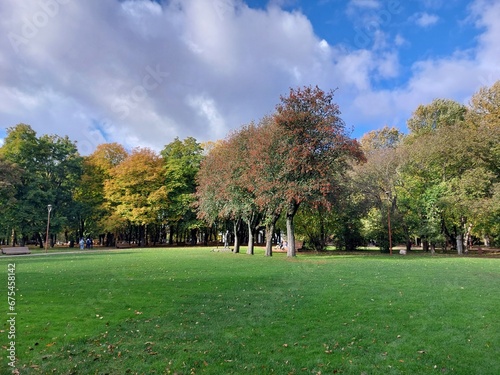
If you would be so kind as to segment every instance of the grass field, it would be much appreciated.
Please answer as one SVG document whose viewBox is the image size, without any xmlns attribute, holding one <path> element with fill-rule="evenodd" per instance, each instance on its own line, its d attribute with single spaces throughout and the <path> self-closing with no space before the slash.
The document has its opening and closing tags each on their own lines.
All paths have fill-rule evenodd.
<svg viewBox="0 0 500 375">
<path fill-rule="evenodd" d="M 16 353 L 18 374 L 380 374 L 499 374 L 500 368 L 500 259 L 441 256 L 330 256 L 302 255 L 290 260 L 282 253 L 266 259 L 260 249 L 254 256 L 211 251 L 207 248 L 190 249 L 144 249 L 0 258 L 4 282 L 2 297 L 3 324 L 1 333 L 4 350 L 0 367 L 0 374 L 14 373 L 8 363 L 9 333 L 7 290 L 8 265 L 15 263 L 16 301 Z"/>
</svg>

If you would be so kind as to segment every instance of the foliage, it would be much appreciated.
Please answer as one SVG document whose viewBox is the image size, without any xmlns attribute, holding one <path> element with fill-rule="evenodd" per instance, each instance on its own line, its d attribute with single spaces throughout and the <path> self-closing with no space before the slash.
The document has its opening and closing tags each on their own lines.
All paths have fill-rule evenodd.
<svg viewBox="0 0 500 375">
<path fill-rule="evenodd" d="M 464 121 L 465 115 L 467 110 L 465 106 L 458 103 L 452 100 L 446 99 L 435 99 L 431 104 L 418 106 L 413 115 L 406 123 L 412 134 L 419 136 L 421 135 L 430 133 L 436 130 L 456 125 Z"/>
<path fill-rule="evenodd" d="M 275 121 L 281 133 L 281 140 L 280 147 L 276 150 L 279 160 L 283 162 L 279 177 L 280 185 L 279 194 L 284 198 L 287 223 L 288 245 L 288 256 L 295 256 L 295 247 L 293 219 L 302 201 L 317 207 L 322 206 L 330 210 L 332 201 L 338 193 L 339 181 L 349 168 L 351 160 L 363 160 L 364 156 L 356 140 L 349 138 L 346 133 L 345 125 L 340 116 L 339 106 L 333 102 L 333 91 L 326 93 L 318 88 L 304 87 L 305 88 L 291 89 L 288 97 L 281 97 L 281 102 L 276 109 Z"/>
<path fill-rule="evenodd" d="M 198 226 L 194 205 L 196 188 L 196 176 L 199 170 L 201 161 L 203 158 L 203 148 L 194 138 L 189 137 L 182 141 L 177 138 L 172 142 L 164 147 L 161 153 L 163 159 L 164 177 L 164 192 L 157 197 L 155 204 L 162 207 L 164 221 L 170 225 L 172 231 L 173 226 L 177 226 L 184 225 L 186 229 L 192 229 Z M 167 197 L 162 197 L 165 192 Z M 170 243 L 172 243 L 172 237 L 170 237 Z"/>
<path fill-rule="evenodd" d="M 104 188 L 105 181 L 111 178 L 111 170 L 127 158 L 128 154 L 124 147 L 116 143 L 98 145 L 95 151 L 89 156 L 84 158 L 83 167 L 83 173 L 79 184 L 76 188 L 74 194 L 75 201 L 78 205 L 77 217 L 78 223 L 73 224 L 78 228 L 78 238 L 94 235 L 105 232 L 114 232 L 119 226 L 120 220 L 116 220 L 105 197 Z M 114 217 L 112 221 L 108 220 L 110 216 Z"/>
<path fill-rule="evenodd" d="M 10 198 L 17 202 L 15 208 L 11 206 L 6 208 L 4 215 L 9 218 L 11 229 L 19 233 L 22 244 L 35 235 L 41 246 L 45 238 L 44 234 L 47 223 L 47 206 L 52 204 L 52 212 L 51 229 L 56 232 L 62 230 L 68 222 L 68 218 L 72 216 L 75 208 L 72 195 L 82 171 L 82 160 L 77 151 L 76 144 L 67 138 L 54 135 L 45 135 L 38 137 L 31 127 L 25 124 L 18 124 L 17 126 L 7 129 L 7 136 L 0 150 L 0 158 L 7 162 L 15 165 L 22 170 L 16 190 L 15 196 Z"/>
<path fill-rule="evenodd" d="M 109 201 L 112 206 L 116 216 L 120 217 L 135 225 L 144 226 L 157 223 L 160 216 L 161 206 L 158 206 L 157 202 L 166 199 L 167 195 L 163 184 L 162 159 L 152 150 L 145 148 L 135 148 L 127 158 L 110 170 L 110 178 L 104 182 L 104 186 L 105 198 Z M 141 237 L 141 243 L 148 240 Z"/>
<path fill-rule="evenodd" d="M 281 97 L 274 113 L 234 131 L 223 140 L 199 144 L 194 138 L 176 139 L 159 152 L 139 148 L 129 153 L 119 144 L 100 144 L 93 154 L 83 158 L 78 154 L 75 141 L 54 135 L 38 135 L 29 125 L 23 124 L 7 129 L 7 135 L 0 150 L 0 242 L 34 241 L 42 246 L 47 220 L 47 205 L 51 203 L 51 237 L 63 234 L 66 241 L 82 236 L 97 235 L 111 246 L 114 237 L 165 240 L 170 230 L 170 244 L 175 234 L 180 242 L 188 236 L 194 244 L 203 232 L 205 243 L 218 224 L 219 231 L 234 226 L 236 253 L 243 235 L 249 239 L 248 253 L 253 253 L 253 234 L 265 227 L 267 256 L 272 255 L 272 238 L 280 216 L 285 220 L 289 245 L 288 256 L 295 256 L 295 224 L 300 238 L 306 238 L 317 249 L 323 249 L 331 239 L 341 248 L 352 249 L 363 242 L 375 241 L 386 251 L 389 247 L 388 219 L 391 218 L 391 243 L 404 244 L 409 250 L 412 243 L 422 241 L 424 248 L 452 247 L 460 253 L 472 243 L 490 245 L 499 242 L 500 126 L 500 81 L 489 87 L 481 88 L 466 106 L 449 99 L 440 99 L 418 106 L 407 122 L 410 133 L 405 135 L 395 128 L 387 126 L 364 135 L 359 143 L 350 138 L 332 91 L 325 92 L 316 87 L 304 87 L 290 90 L 287 96 Z"/>
<path fill-rule="evenodd" d="M 361 146 L 363 150 L 366 154 L 376 150 L 387 149 L 394 149 L 400 145 L 404 137 L 404 134 L 396 128 L 394 127 L 389 128 L 388 126 L 384 126 L 381 130 L 374 130 L 364 134 L 360 141 Z"/>
</svg>

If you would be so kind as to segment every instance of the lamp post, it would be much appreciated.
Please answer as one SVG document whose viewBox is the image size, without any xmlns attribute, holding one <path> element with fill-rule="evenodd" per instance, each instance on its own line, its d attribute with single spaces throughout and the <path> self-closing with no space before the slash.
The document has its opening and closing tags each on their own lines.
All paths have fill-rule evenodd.
<svg viewBox="0 0 500 375">
<path fill-rule="evenodd" d="M 389 252 L 391 256 L 392 254 L 392 236 L 391 227 L 390 212 L 392 204 L 392 201 L 390 197 L 390 192 L 386 190 L 386 194 L 389 202 L 388 213 L 388 227 L 389 245 Z"/>
<path fill-rule="evenodd" d="M 47 252 L 48 246 L 49 233 L 50 221 L 50 214 L 52 209 L 52 205 L 49 204 L 47 207 L 48 211 L 47 226 L 46 235 L 45 248 L 45 252 Z"/>
</svg>

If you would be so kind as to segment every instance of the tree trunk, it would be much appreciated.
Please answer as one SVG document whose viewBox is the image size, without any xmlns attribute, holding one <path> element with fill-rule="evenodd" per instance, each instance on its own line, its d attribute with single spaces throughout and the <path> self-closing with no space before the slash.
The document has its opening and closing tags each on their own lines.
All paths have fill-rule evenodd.
<svg viewBox="0 0 500 375">
<path fill-rule="evenodd" d="M 36 232 L 36 236 L 37 240 L 38 241 L 40 245 L 40 249 L 43 249 L 44 248 L 45 240 L 45 238 L 44 240 L 39 232 Z"/>
<path fill-rule="evenodd" d="M 260 214 L 256 212 L 252 212 L 248 221 L 248 233 L 249 231 L 248 239 L 248 243 L 247 254 L 252 255 L 254 254 L 254 240 L 257 230 L 257 226 L 258 226 L 260 222 L 261 216 Z"/>
<path fill-rule="evenodd" d="M 423 251 L 428 252 L 429 250 L 429 241 L 427 239 L 423 239 L 422 242 L 422 247 Z"/>
<path fill-rule="evenodd" d="M 240 251 L 240 231 L 241 219 L 236 219 L 234 222 L 234 248 L 233 252 L 235 253 L 239 253 Z"/>
<path fill-rule="evenodd" d="M 248 245 L 246 254 L 250 255 L 254 255 L 254 229 L 252 224 L 252 220 L 248 220 Z"/>
<path fill-rule="evenodd" d="M 294 199 L 293 201 L 289 203 L 286 215 L 287 238 L 288 242 L 287 251 L 287 257 L 296 257 L 295 239 L 294 226 L 293 220 L 296 213 L 298 209 L 299 205 Z"/>
<path fill-rule="evenodd" d="M 15 229 L 12 229 L 11 236 L 11 242 L 12 246 L 16 246 L 17 242 L 17 235 Z"/>
<path fill-rule="evenodd" d="M 198 245 L 197 244 L 197 228 L 194 228 L 190 230 L 190 241 L 192 246 Z"/>
<path fill-rule="evenodd" d="M 269 257 L 272 256 L 272 241 L 275 231 L 275 224 L 279 216 L 275 215 L 271 221 L 266 226 L 266 245 L 265 256 Z"/>
<path fill-rule="evenodd" d="M 406 244 L 406 250 L 408 254 L 411 251 L 412 243 L 410 239 L 407 239 Z"/>
<path fill-rule="evenodd" d="M 465 251 L 466 253 L 471 249 L 472 245 L 472 236 L 471 232 L 472 230 L 472 224 L 469 224 L 467 228 L 466 234 L 465 237 L 465 247 L 466 245 Z"/>
<path fill-rule="evenodd" d="M 456 241 L 457 253 L 462 256 L 464 248 L 463 243 L 463 234 L 459 233 L 456 237 Z"/>
<path fill-rule="evenodd" d="M 85 225 L 85 223 L 83 219 L 80 219 L 79 222 L 79 238 L 80 238 L 84 237 Z"/>
</svg>

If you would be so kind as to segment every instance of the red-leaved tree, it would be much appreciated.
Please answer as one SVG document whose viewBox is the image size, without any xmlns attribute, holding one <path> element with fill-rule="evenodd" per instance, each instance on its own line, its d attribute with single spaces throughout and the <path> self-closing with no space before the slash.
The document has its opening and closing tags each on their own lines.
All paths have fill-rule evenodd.
<svg viewBox="0 0 500 375">
<path fill-rule="evenodd" d="M 338 177 L 348 170 L 350 160 L 363 160 L 363 154 L 357 141 L 350 138 L 347 134 L 345 124 L 340 117 L 340 111 L 338 105 L 333 102 L 334 91 L 326 93 L 317 87 L 305 87 L 291 90 L 287 97 L 281 97 L 281 101 L 277 106 L 277 111 L 274 118 L 277 128 L 276 133 L 279 139 L 275 146 L 275 159 L 280 165 L 280 169 L 277 174 L 276 193 L 283 198 L 283 206 L 286 217 L 288 244 L 287 256 L 291 257 L 296 255 L 293 219 L 303 201 L 316 206 L 322 205 L 329 209 L 338 189 Z"/>
</svg>

